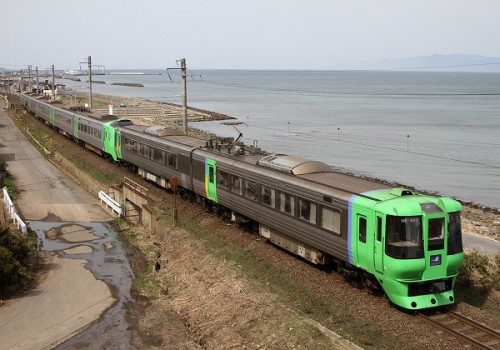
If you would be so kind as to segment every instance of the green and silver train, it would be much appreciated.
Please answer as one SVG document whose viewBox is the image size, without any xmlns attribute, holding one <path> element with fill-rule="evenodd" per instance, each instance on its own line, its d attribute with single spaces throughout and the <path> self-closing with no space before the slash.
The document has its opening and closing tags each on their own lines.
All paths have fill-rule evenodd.
<svg viewBox="0 0 500 350">
<path fill-rule="evenodd" d="M 463 257 L 461 225 L 460 217 L 461 205 L 453 199 L 419 194 L 407 189 L 394 187 L 377 182 L 336 172 L 326 164 L 287 155 L 266 153 L 255 147 L 232 142 L 218 144 L 183 135 L 172 129 L 158 126 L 150 127 L 135 125 L 127 120 L 103 121 L 57 108 L 28 95 L 22 95 L 23 105 L 38 117 L 70 138 L 102 155 L 124 164 L 160 186 L 170 188 L 174 178 L 182 195 L 193 199 L 230 220 L 253 224 L 261 235 L 273 243 L 315 264 L 333 264 L 341 273 L 356 277 L 368 287 L 382 289 L 394 304 L 412 310 L 435 307 L 454 303 L 454 285 Z"/>
</svg>

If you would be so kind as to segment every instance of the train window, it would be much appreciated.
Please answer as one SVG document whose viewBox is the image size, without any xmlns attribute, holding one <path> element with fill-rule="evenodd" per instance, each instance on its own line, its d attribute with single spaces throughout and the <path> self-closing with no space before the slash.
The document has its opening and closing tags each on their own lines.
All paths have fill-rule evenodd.
<svg viewBox="0 0 500 350">
<path fill-rule="evenodd" d="M 209 166 L 209 183 L 213 184 L 215 181 L 214 174 L 215 176 L 214 172 L 214 168 L 213 166 Z"/>
<path fill-rule="evenodd" d="M 150 148 L 148 145 L 142 144 L 140 146 L 140 154 L 147 158 L 149 158 Z"/>
<path fill-rule="evenodd" d="M 382 232 L 382 218 L 378 216 L 377 219 L 377 227 L 376 238 L 378 242 L 381 242 Z"/>
<path fill-rule="evenodd" d="M 460 212 L 449 213 L 448 224 L 448 231 L 449 235 L 448 240 L 448 254 L 451 255 L 463 252 L 462 242 L 462 238 L 461 221 Z"/>
<path fill-rule="evenodd" d="M 444 218 L 434 218 L 428 220 L 428 250 L 437 250 L 444 249 Z"/>
<path fill-rule="evenodd" d="M 229 181 L 228 180 L 228 173 L 224 171 L 219 171 L 219 173 L 217 177 L 219 187 L 227 188 L 228 186 Z"/>
<path fill-rule="evenodd" d="M 314 224 L 316 224 L 316 204 L 315 204 L 303 199 L 300 199 L 299 204 L 299 217 Z"/>
<path fill-rule="evenodd" d="M 178 160 L 177 159 L 177 155 L 172 153 L 167 153 L 167 165 L 172 168 L 177 169 Z"/>
<path fill-rule="evenodd" d="M 163 163 L 163 151 L 158 149 L 152 149 L 153 153 L 153 158 L 155 161 Z"/>
<path fill-rule="evenodd" d="M 321 212 L 321 227 L 325 229 L 336 233 L 340 233 L 340 212 L 332 210 L 332 209 L 324 207 L 322 207 Z"/>
<path fill-rule="evenodd" d="M 386 233 L 385 246 L 387 255 L 399 259 L 409 259 L 424 258 L 424 252 L 422 240 L 422 216 L 395 216 L 387 215 L 386 220 Z"/>
<path fill-rule="evenodd" d="M 242 195 L 242 180 L 240 177 L 233 175 L 231 178 L 231 191 L 240 195 Z"/>
<path fill-rule="evenodd" d="M 295 198 L 291 195 L 287 193 L 280 192 L 279 195 L 279 207 L 280 211 L 293 215 L 294 215 L 295 211 Z"/>
<path fill-rule="evenodd" d="M 245 197 L 251 200 L 257 201 L 258 198 L 257 193 L 257 184 L 256 182 L 248 181 L 249 180 L 245 181 Z"/>
<path fill-rule="evenodd" d="M 359 241 L 365 243 L 366 243 L 367 227 L 367 222 L 366 218 L 362 217 L 359 217 L 358 225 L 359 237 Z"/>
<path fill-rule="evenodd" d="M 262 186 L 261 189 L 261 193 L 262 203 L 266 205 L 270 206 L 274 208 L 275 206 L 275 190 L 270 188 L 266 186 Z"/>
</svg>

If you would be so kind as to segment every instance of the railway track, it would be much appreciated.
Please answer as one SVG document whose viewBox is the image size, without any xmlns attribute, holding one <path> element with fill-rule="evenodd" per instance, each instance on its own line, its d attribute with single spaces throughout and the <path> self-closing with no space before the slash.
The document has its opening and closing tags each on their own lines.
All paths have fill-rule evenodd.
<svg viewBox="0 0 500 350">
<path fill-rule="evenodd" d="M 453 335 L 455 337 L 459 338 L 480 349 L 500 350 L 500 332 L 477 322 L 459 313 L 452 311 L 448 311 L 427 315 L 418 312 L 418 316 L 430 323 Z"/>
</svg>

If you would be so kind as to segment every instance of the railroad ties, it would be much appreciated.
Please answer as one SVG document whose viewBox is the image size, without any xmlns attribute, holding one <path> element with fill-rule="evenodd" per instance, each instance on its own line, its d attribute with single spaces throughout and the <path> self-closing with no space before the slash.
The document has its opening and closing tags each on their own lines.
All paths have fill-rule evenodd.
<svg viewBox="0 0 500 350">
<path fill-rule="evenodd" d="M 482 349 L 496 350 L 500 350 L 500 334 L 498 331 L 488 327 L 456 312 L 452 311 L 445 312 L 440 312 L 429 315 L 425 315 L 422 313 L 417 314 L 430 323 L 442 329 L 455 337 L 462 339 L 475 346 Z"/>
</svg>

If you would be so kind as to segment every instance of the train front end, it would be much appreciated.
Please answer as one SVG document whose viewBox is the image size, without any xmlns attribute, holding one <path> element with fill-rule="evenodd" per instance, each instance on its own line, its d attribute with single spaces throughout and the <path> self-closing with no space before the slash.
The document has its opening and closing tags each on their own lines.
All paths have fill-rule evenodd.
<svg viewBox="0 0 500 350">
<path fill-rule="evenodd" d="M 460 216 L 461 206 L 457 201 L 447 198 L 418 195 L 413 194 L 380 202 L 375 207 L 377 211 L 384 214 L 385 226 L 382 261 L 383 270 L 374 272 L 387 295 L 393 303 L 407 309 L 415 310 L 453 304 L 455 300 L 453 290 L 460 266 L 463 261 L 462 237 Z"/>
</svg>

